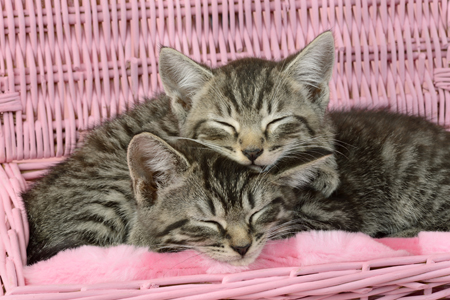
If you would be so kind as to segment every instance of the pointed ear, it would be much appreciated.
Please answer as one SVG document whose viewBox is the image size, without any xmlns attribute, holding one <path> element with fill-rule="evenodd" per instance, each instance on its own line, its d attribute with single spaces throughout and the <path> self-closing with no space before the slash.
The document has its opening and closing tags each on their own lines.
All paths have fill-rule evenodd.
<svg viewBox="0 0 450 300">
<path fill-rule="evenodd" d="M 180 178 L 180 174 L 188 168 L 189 164 L 183 155 L 177 151 L 159 137 L 149 133 L 142 133 L 134 136 L 128 147 L 127 158 L 128 165 L 133 186 L 134 193 L 138 204 L 148 203 L 153 204 L 157 199 L 157 190 L 167 185 L 176 183 Z"/>
<path fill-rule="evenodd" d="M 334 64 L 334 59 L 335 51 L 333 34 L 329 31 L 326 31 L 316 38 L 302 50 L 297 54 L 283 62 L 285 65 L 283 72 L 301 84 L 305 84 L 308 87 L 310 99 L 324 109 L 328 105 L 329 99 L 328 84 L 331 78 Z"/>
<path fill-rule="evenodd" d="M 334 153 L 328 149 L 317 147 L 301 153 L 296 156 L 290 156 L 285 158 L 281 158 L 268 172 L 274 176 L 274 183 L 285 186 L 298 187 L 303 185 L 309 183 L 314 175 L 314 171 L 316 166 L 322 163 Z"/>
<path fill-rule="evenodd" d="M 159 72 L 164 89 L 167 95 L 171 97 L 172 104 L 175 114 L 182 120 L 184 120 L 192 104 L 191 97 L 198 92 L 213 75 L 210 70 L 194 61 L 186 56 L 171 48 L 166 47 L 162 47 L 159 56 Z"/>
</svg>

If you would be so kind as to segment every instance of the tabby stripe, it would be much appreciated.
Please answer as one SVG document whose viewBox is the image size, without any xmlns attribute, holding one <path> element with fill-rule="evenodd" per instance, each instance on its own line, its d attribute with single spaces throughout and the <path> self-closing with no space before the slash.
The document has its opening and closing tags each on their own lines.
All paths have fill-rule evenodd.
<svg viewBox="0 0 450 300">
<path fill-rule="evenodd" d="M 215 110 L 219 112 L 221 116 L 225 115 L 225 112 L 223 106 L 222 107 L 221 103 L 214 103 L 215 107 Z"/>
<path fill-rule="evenodd" d="M 196 139 L 198 138 L 198 134 L 197 131 L 202 124 L 208 121 L 205 119 L 201 119 L 203 120 L 198 121 L 193 128 L 192 133 L 193 131 L 193 135 L 194 134 L 192 138 Z"/>
<path fill-rule="evenodd" d="M 197 239 L 199 238 L 204 239 L 212 235 L 209 233 L 194 233 L 191 231 L 184 231 L 184 230 L 180 233 L 186 235 L 187 235 L 191 238 L 195 238 Z"/>
<path fill-rule="evenodd" d="M 117 214 L 117 219 L 121 221 L 122 224 L 117 224 L 120 223 L 114 220 L 108 219 L 107 220 L 105 216 L 97 215 L 93 215 L 92 213 L 88 212 L 84 214 L 78 214 L 72 217 L 73 221 L 78 221 L 82 223 L 93 222 L 98 224 L 98 225 L 106 227 L 108 230 L 112 231 L 119 232 L 123 230 L 123 228 L 126 228 L 126 224 Z"/>
<path fill-rule="evenodd" d="M 156 235 L 156 237 L 161 237 L 166 235 L 173 230 L 174 230 L 183 226 L 190 221 L 188 219 L 184 219 L 173 223 L 169 225 L 161 232 Z"/>
<path fill-rule="evenodd" d="M 165 240 L 164 243 L 167 244 L 182 245 L 186 245 L 187 240 L 183 239 L 181 240 L 167 239 L 169 240 Z"/>
<path fill-rule="evenodd" d="M 164 123 L 166 122 L 161 122 L 159 125 L 162 130 L 169 135 L 176 136 L 178 135 L 178 132 L 173 130 Z"/>
<path fill-rule="evenodd" d="M 284 201 L 282 197 L 278 197 L 273 200 L 271 202 L 272 205 L 277 204 L 279 204 L 284 205 Z"/>
<path fill-rule="evenodd" d="M 306 127 L 310 135 L 313 136 L 315 135 L 315 131 L 311 128 L 307 120 L 306 119 L 306 118 L 296 115 L 293 115 L 293 117 L 302 122 Z"/>
<path fill-rule="evenodd" d="M 120 203 L 112 201 L 106 201 L 96 200 L 89 203 L 94 204 L 96 204 L 109 208 L 113 209 L 116 214 L 120 215 L 120 211 L 122 211 L 122 206 Z"/>
<path fill-rule="evenodd" d="M 273 82 L 271 81 L 269 81 L 269 77 L 270 73 L 268 72 L 266 72 L 266 77 L 263 85 L 258 96 L 257 102 L 255 104 L 255 108 L 259 111 L 261 110 L 263 103 L 264 97 L 265 95 L 269 95 L 270 93 L 273 89 Z M 271 114 L 272 106 L 271 108 L 272 101 L 268 100 L 267 102 L 268 106 L 268 114 Z"/>
<path fill-rule="evenodd" d="M 216 210 L 213 202 L 211 198 L 209 197 L 207 197 L 207 203 L 213 216 L 216 216 Z"/>
<path fill-rule="evenodd" d="M 191 247 L 193 242 L 204 242 L 204 238 L 200 239 L 197 239 L 199 240 L 193 239 L 183 239 L 179 240 L 169 239 L 164 241 L 165 244 L 171 244 L 175 246 L 172 247 L 176 249 L 177 247 L 176 245 L 182 245 L 182 246 L 186 245 L 190 245 L 191 243 Z M 185 250 L 185 248 L 181 248 L 181 250 Z"/>
<path fill-rule="evenodd" d="M 272 114 L 272 101 L 268 101 L 267 105 L 267 109 L 268 111 L 267 112 L 269 115 Z"/>
<path fill-rule="evenodd" d="M 228 87 L 224 89 L 224 95 L 230 102 L 234 107 L 236 112 L 239 113 L 240 113 L 240 106 L 236 99 L 234 94 L 231 88 L 229 87 Z"/>
<path fill-rule="evenodd" d="M 247 196 L 248 202 L 252 210 L 255 206 L 255 202 L 254 199 L 253 194 L 249 191 Z"/>
<path fill-rule="evenodd" d="M 232 110 L 230 105 L 228 104 L 227 103 L 226 107 L 228 115 L 229 116 L 231 117 L 232 115 Z"/>
<path fill-rule="evenodd" d="M 214 191 L 214 190 L 210 183 L 211 178 L 213 178 L 218 177 L 216 173 L 215 176 L 211 175 L 210 171 L 211 171 L 207 161 L 205 160 L 201 162 L 201 167 L 203 171 L 204 169 L 203 176 L 203 182 L 205 186 L 205 189 L 209 191 L 221 202 L 222 206 L 226 209 L 230 203 L 229 203 L 223 199 L 223 195 L 221 194 L 229 195 L 225 192 L 226 193 L 218 192 Z M 217 168 L 213 168 L 217 171 L 221 169 L 220 166 Z"/>
<path fill-rule="evenodd" d="M 122 213 L 122 209 L 120 204 L 114 202 L 108 201 L 103 202 L 99 201 L 94 201 L 90 204 L 97 204 L 103 207 L 110 209 L 114 212 L 115 217 L 114 220 L 115 220 L 114 224 L 112 219 L 106 220 L 105 216 L 95 215 L 92 214 L 92 211 L 84 211 L 81 213 L 72 216 L 74 220 L 83 221 L 96 221 L 96 222 L 108 225 L 113 230 L 117 231 L 121 228 L 125 228 L 128 227 L 129 219 Z"/>
<path fill-rule="evenodd" d="M 277 112 L 279 112 L 283 110 L 285 106 L 285 105 L 284 101 L 278 101 L 277 104 Z"/>
<path fill-rule="evenodd" d="M 101 239 L 98 238 L 99 236 L 98 232 L 87 230 L 79 231 L 81 230 L 74 230 L 69 233 L 69 235 L 71 235 L 75 236 L 75 240 L 81 240 L 85 242 L 80 244 L 94 245 L 101 246 L 113 245 L 120 242 L 114 240 L 114 237 L 118 237 L 116 235 L 112 236 L 105 236 Z"/>
</svg>

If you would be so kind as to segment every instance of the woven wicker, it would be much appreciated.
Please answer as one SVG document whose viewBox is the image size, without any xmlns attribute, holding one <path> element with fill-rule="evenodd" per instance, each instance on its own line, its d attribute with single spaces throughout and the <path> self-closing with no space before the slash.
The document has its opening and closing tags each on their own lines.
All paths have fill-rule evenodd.
<svg viewBox="0 0 450 300">
<path fill-rule="evenodd" d="M 130 1 L 96 0 L 0 0 L 0 197 L 3 203 L 0 208 L 0 274 L 6 299 L 217 299 L 257 299 L 266 297 L 272 299 L 437 299 L 450 296 L 450 258 L 450 254 L 404 257 L 357 263 L 328 264 L 301 268 L 285 268 L 261 270 L 230 275 L 202 275 L 110 284 L 50 286 L 26 286 L 22 272 L 29 233 L 24 210 L 18 193 L 53 164 L 70 154 L 85 130 L 126 110 L 144 95 L 151 95 L 161 87 L 157 72 L 157 58 L 160 45 L 171 46 L 213 67 L 243 56 L 256 56 L 272 59 L 281 59 L 301 48 L 324 30 L 331 29 L 335 36 L 337 61 L 332 82 L 330 108 L 367 107 L 389 107 L 393 110 L 423 115 L 433 121 L 446 126 L 450 125 L 450 54 L 449 33 L 450 17 L 449 0 L 287 0 L 283 1 L 221 0 L 140 0 Z"/>
</svg>

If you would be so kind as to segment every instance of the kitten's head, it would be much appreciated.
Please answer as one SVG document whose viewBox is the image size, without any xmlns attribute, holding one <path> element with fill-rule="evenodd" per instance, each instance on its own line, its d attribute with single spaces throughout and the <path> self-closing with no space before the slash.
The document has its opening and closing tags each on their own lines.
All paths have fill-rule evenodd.
<svg viewBox="0 0 450 300">
<path fill-rule="evenodd" d="M 247 265 L 256 259 L 268 239 L 283 236 L 284 232 L 279 232 L 280 225 L 293 220 L 294 209 L 297 205 L 294 187 L 309 181 L 309 169 L 331 153 L 323 149 L 316 149 L 292 162 L 280 163 L 269 171 L 261 173 L 252 170 L 232 160 L 193 141 L 179 140 L 171 145 L 149 133 L 143 133 L 134 137 L 128 148 L 128 162 L 138 209 L 134 227 L 130 235 L 130 243 L 137 245 L 146 246 L 155 251 L 178 251 L 190 248 L 204 253 L 214 259 L 235 265 Z"/>
<path fill-rule="evenodd" d="M 215 145 L 216 149 L 241 164 L 265 166 L 272 164 L 282 157 L 301 150 L 305 151 L 313 147 L 324 147 L 332 150 L 332 134 L 323 116 L 329 101 L 329 89 L 328 84 L 331 77 L 334 60 L 334 40 L 331 32 L 325 32 L 317 38 L 301 51 L 279 62 L 270 61 L 254 58 L 239 59 L 217 69 L 210 69 L 169 48 L 162 48 L 160 55 L 160 74 L 166 92 L 172 99 L 172 107 L 182 121 L 181 135 Z"/>
</svg>

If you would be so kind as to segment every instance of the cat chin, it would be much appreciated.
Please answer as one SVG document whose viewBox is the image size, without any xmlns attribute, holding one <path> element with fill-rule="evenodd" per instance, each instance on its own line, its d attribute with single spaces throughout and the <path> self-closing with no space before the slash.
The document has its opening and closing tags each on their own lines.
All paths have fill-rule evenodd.
<svg viewBox="0 0 450 300">
<path fill-rule="evenodd" d="M 224 262 L 234 266 L 247 266 L 254 262 L 258 257 L 262 250 L 262 248 L 257 249 L 250 251 L 252 252 L 246 253 L 248 254 L 244 257 L 237 257 L 230 259 L 225 259 L 219 261 Z"/>
<path fill-rule="evenodd" d="M 265 166 L 253 165 L 249 165 L 249 168 L 255 171 L 261 172 L 262 171 L 265 169 Z"/>
</svg>

